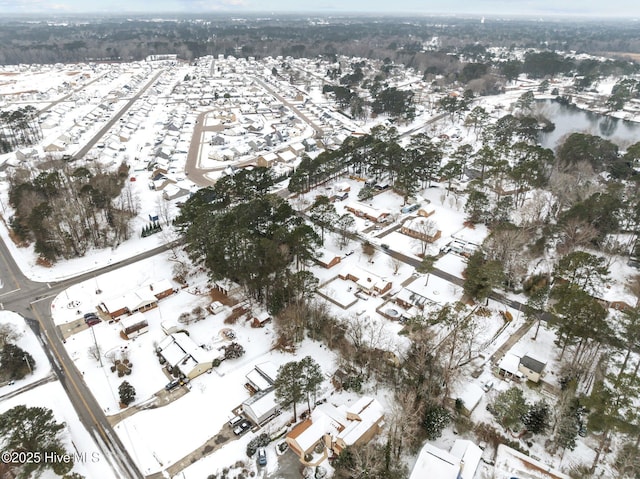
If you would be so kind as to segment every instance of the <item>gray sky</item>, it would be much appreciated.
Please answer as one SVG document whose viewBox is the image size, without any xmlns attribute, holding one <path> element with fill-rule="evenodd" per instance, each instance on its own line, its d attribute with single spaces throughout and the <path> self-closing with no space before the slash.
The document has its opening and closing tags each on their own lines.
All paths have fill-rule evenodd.
<svg viewBox="0 0 640 479">
<path fill-rule="evenodd" d="M 73 13 L 96 12 L 114 13 L 141 12 L 151 13 L 174 12 L 188 13 L 207 12 L 316 12 L 337 13 L 341 12 L 384 13 L 418 13 L 427 14 L 450 13 L 462 13 L 484 15 L 510 15 L 514 14 L 535 15 L 575 15 L 597 17 L 640 18 L 640 1 L 636 0 L 441 0 L 244 0 L 98 0 L 93 2 L 84 0 L 0 0 L 0 13 Z"/>
</svg>

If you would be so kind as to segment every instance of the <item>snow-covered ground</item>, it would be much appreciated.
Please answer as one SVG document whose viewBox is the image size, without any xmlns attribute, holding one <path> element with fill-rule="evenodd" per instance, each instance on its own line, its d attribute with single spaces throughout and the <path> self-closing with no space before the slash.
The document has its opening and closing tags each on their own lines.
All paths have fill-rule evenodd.
<svg viewBox="0 0 640 479">
<path fill-rule="evenodd" d="M 83 426 L 73 408 L 61 384 L 52 378 L 50 382 L 41 381 L 52 374 L 48 359 L 37 338 L 28 326 L 23 318 L 15 313 L 4 311 L 0 311 L 0 324 L 10 324 L 22 335 L 16 344 L 32 356 L 35 362 L 33 373 L 20 380 L 16 380 L 14 384 L 0 386 L 0 414 L 18 405 L 26 405 L 30 407 L 42 407 L 51 409 L 57 422 L 65 423 L 65 427 L 61 433 L 61 437 L 67 453 L 74 454 L 74 471 L 86 477 L 115 478 L 117 477 L 111 469 L 108 460 L 99 449 L 94 439 Z M 46 478 L 59 477 L 48 469 L 41 477 Z M 33 384 L 40 381 L 39 385 Z M 20 394 L 14 394 L 20 390 Z"/>
<path fill-rule="evenodd" d="M 173 278 L 171 253 L 165 253 L 72 286 L 58 296 L 52 304 L 52 317 L 67 339 L 66 348 L 106 415 L 119 414 L 118 386 L 125 378 L 134 385 L 137 395 L 129 410 L 137 411 L 116 424 L 117 433 L 144 473 L 163 471 L 222 431 L 233 440 L 181 471 L 184 477 L 202 477 L 241 461 L 254 472 L 256 461 L 245 457 L 245 444 L 256 434 L 252 432 L 236 439 L 224 424 L 247 396 L 245 376 L 255 364 L 268 360 L 277 365 L 308 355 L 318 359 L 327 378 L 335 371 L 335 356 L 319 344 L 305 340 L 294 356 L 272 350 L 275 336 L 273 325 L 255 329 L 245 323 L 223 324 L 225 314 L 209 315 L 203 320 L 182 326 L 197 343 L 213 354 L 228 341 L 220 331 L 230 327 L 247 352 L 242 358 L 223 362 L 212 374 L 204 374 L 193 380 L 186 395 L 154 409 L 147 409 L 168 382 L 154 350 L 165 335 L 160 324 L 210 302 L 204 274 L 190 277 L 190 287 L 160 301 L 159 307 L 144 314 L 149 323 L 149 332 L 131 341 L 121 338 L 119 324 L 104 322 L 87 330 L 79 319 L 102 302 L 158 280 Z M 229 127 L 225 133 L 206 131 L 199 165 L 219 169 L 262 153 L 284 149 L 313 134 L 308 125 L 282 126 L 272 107 L 278 102 L 254 82 L 240 82 L 241 68 L 255 76 L 262 67 L 270 77 L 271 64 L 260 67 L 245 61 L 220 61 L 221 77 L 229 69 L 239 69 L 234 81 L 214 80 L 229 96 L 226 103 L 217 104 L 205 95 L 206 83 L 180 84 L 187 73 L 205 74 L 210 68 L 210 58 L 194 67 L 184 65 L 168 68 L 132 112 L 138 125 L 130 140 L 119 143 L 123 150 L 92 151 L 99 163 L 110 167 L 126 160 L 131 166 L 128 185 L 141 208 L 131 227 L 131 238 L 113 249 L 89 252 L 85 257 L 59 261 L 52 269 L 36 264 L 33 247 L 17 248 L 2 225 L 0 233 L 27 278 L 50 283 L 119 262 L 163 244 L 175 236 L 164 233 L 142 238 L 139 233 L 150 217 L 166 209 L 167 220 L 177 215 L 176 201 L 162 200 L 162 191 L 150 189 L 147 162 L 158 146 L 172 150 L 172 160 L 155 165 L 167 170 L 166 175 L 187 193 L 197 188 L 182 174 L 197 112 L 215 111 L 206 121 L 206 128 Z M 341 257 L 341 262 L 329 270 L 315 264 L 309 268 L 319 278 L 323 294 L 341 304 L 355 303 L 346 309 L 321 298 L 335 316 L 346 322 L 366 322 L 370 337 L 377 335 L 385 339 L 378 344 L 402 356 L 410 344 L 398 321 L 388 320 L 377 311 L 400 310 L 388 297 L 355 295 L 355 282 L 338 278 L 356 270 L 392 282 L 391 297 L 408 285 L 439 305 L 460 301 L 462 288 L 432 275 L 418 276 L 411 265 L 395 262 L 380 248 L 369 258 L 355 241 L 340 250 L 336 236 L 326 232 L 325 249 Z M 77 123 L 95 115 L 98 119 L 80 138 L 79 145 L 108 120 L 110 113 L 100 112 L 99 103 L 125 84 L 141 89 L 159 69 L 134 64 L 119 66 L 93 66 L 95 70 L 59 71 L 54 68 L 3 75 L 0 94 L 27 95 L 21 99 L 39 105 L 80 88 L 76 109 L 62 103 L 50 112 L 43 145 L 54 140 Z M 523 323 L 522 313 L 490 300 L 486 316 L 480 317 L 477 341 L 482 347 L 471 365 L 484 370 L 477 379 L 464 373 L 453 394 L 466 395 L 469 383 L 477 386 L 492 379 L 496 384 L 494 390 L 483 394 L 472 414 L 473 420 L 491 422 L 485 406 L 493 394 L 510 386 L 493 377 L 488 359 Z M 485 226 L 465 227 L 464 196 L 446 192 L 444 185 L 436 183 L 418 193 L 415 202 L 430 206 L 441 238 L 427 247 L 427 254 L 435 255 L 453 241 L 476 248 L 490 234 Z M 333 104 L 316 83 L 306 90 L 274 78 L 265 78 L 266 83 L 330 133 L 326 136 L 336 140 L 354 130 L 366 132 L 384 120 L 353 121 L 333 112 Z M 393 221 L 377 229 L 361 218 L 355 218 L 357 232 L 370 242 L 418 260 L 423 244 L 399 231 L 401 224 L 416 215 L 401 213 L 403 198 L 388 189 L 363 203 L 390 212 Z M 69 441 L 95 451 L 95 444 L 88 439 L 58 383 L 49 383 L 0 404 L 3 411 L 17 399 L 38 405 L 48 394 L 60 401 L 55 414 L 69 424 Z M 509 351 L 518 355 L 529 354 L 548 363 L 546 380 L 556 386 L 558 365 L 554 332 L 542 326 L 535 341 L 530 330 Z M 475 134 L 458 122 L 447 119 L 424 128 L 429 134 L 459 137 L 446 148 L 449 153 L 460 144 L 480 145 Z M 2 395 L 50 374 L 46 357 L 28 330 L 18 344 L 33 355 L 38 366 L 33 376 L 0 389 Z M 503 94 L 475 100 L 495 116 L 504 115 L 523 92 L 536 86 L 533 82 L 521 82 Z M 612 264 L 612 279 L 602 295 L 609 300 L 632 300 L 624 280 L 636 273 L 621 260 Z M 558 467 L 593 460 L 593 445 L 587 437 L 574 452 L 567 451 L 563 459 L 548 456 L 538 444 L 532 451 L 548 463 Z M 244 148 L 250 135 L 244 131 L 251 123 L 262 126 L 255 131 L 262 135 L 278 128 L 289 136 L 277 144 L 250 154 Z M 434 266 L 462 279 L 466 258 L 449 251 L 438 259 Z M 125 356 L 133 363 L 132 374 L 120 379 L 110 368 L 110 356 Z M 335 184 L 331 182 L 292 201 L 301 210 L 311 205 L 316 196 L 330 194 Z M 346 212 L 346 204 L 355 201 L 363 182 L 343 177 L 334 183 L 347 183 L 351 189 L 349 199 L 336 203 L 338 215 Z M 401 132 L 422 126 L 436 114 L 426 103 L 412 122 L 399 128 Z M 225 150 L 238 149 L 234 161 L 218 157 L 221 149 L 208 144 L 217 136 L 223 136 Z M 76 466 L 86 477 L 107 477 L 98 462 Z M 6 202 L 8 181 L 0 182 L 3 215 L 11 215 Z M 269 447 L 267 473 L 273 473 L 276 463 L 274 449 Z M 609 78 L 597 86 L 601 94 L 608 94 L 615 81 Z M 265 428 L 270 430 L 288 422 L 286 412 Z M 90 355 L 89 349 L 97 345 L 101 353 L 102 364 Z M 41 84 L 61 91 L 40 92 L 43 98 L 35 98 Z M 500 312 L 508 310 L 515 320 L 505 325 Z M 22 319 L 2 315 L 1 320 L 14 322 L 25 329 Z M 252 108 L 270 107 L 260 113 L 247 110 L 251 98 L 256 100 Z M 381 390 L 379 396 L 389 406 L 391 395 Z M 445 447 L 454 436 L 448 431 L 441 443 Z M 234 113 L 235 120 L 221 118 L 221 112 Z M 113 98 L 116 112 L 125 100 Z M 160 98 L 171 96 L 176 101 L 169 105 Z M 511 294 L 510 298 L 524 302 L 524 297 Z M 315 68 L 298 62 L 296 68 Z M 341 393 L 340 403 L 349 396 Z M 324 392 L 331 393 L 327 381 Z M 169 123 L 173 132 L 164 131 Z"/>
</svg>

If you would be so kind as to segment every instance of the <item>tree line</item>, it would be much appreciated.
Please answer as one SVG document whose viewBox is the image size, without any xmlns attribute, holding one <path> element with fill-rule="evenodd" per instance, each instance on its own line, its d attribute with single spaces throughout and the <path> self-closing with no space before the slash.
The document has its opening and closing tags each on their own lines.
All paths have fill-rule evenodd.
<svg viewBox="0 0 640 479">
<path fill-rule="evenodd" d="M 9 205 L 14 209 L 9 224 L 19 242 L 34 243 L 36 253 L 48 261 L 64 258 L 83 256 L 91 248 L 114 247 L 130 237 L 129 220 L 137 214 L 138 204 L 126 182 L 129 168 L 124 162 L 115 172 L 106 172 L 98 167 L 81 167 L 73 168 L 67 163 L 57 160 L 51 160 L 38 166 L 40 171 L 22 168 L 15 168 L 9 177 Z"/>
</svg>

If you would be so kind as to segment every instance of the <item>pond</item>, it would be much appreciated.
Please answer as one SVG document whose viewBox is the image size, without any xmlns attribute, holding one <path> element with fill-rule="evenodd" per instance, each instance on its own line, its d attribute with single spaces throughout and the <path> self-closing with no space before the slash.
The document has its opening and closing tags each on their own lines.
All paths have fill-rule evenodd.
<svg viewBox="0 0 640 479">
<path fill-rule="evenodd" d="M 555 128 L 552 132 L 540 133 L 540 142 L 542 146 L 555 150 L 564 140 L 568 136 L 573 133 L 583 133 L 600 136 L 616 144 L 623 150 L 635 143 L 640 141 L 640 123 L 627 121 L 580 109 L 572 105 L 565 105 L 553 100 L 538 100 L 536 104 L 535 112 L 544 116 L 555 124 Z"/>
</svg>

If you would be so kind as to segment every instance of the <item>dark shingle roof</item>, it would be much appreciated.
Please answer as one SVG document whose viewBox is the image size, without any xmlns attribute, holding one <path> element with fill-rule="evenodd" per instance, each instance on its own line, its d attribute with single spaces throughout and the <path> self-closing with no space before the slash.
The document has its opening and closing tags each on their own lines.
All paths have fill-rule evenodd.
<svg viewBox="0 0 640 479">
<path fill-rule="evenodd" d="M 545 364 L 526 355 L 521 358 L 520 363 L 522 365 L 528 369 L 537 373 L 541 373 L 544 370 Z"/>
</svg>

